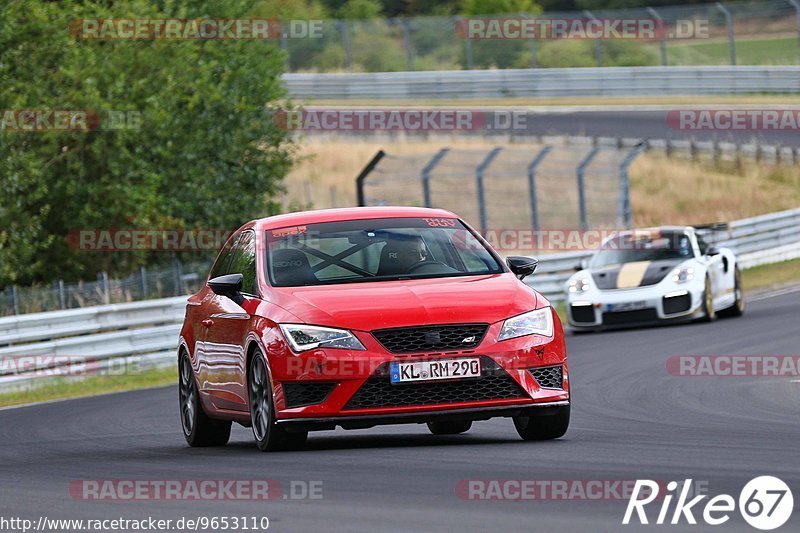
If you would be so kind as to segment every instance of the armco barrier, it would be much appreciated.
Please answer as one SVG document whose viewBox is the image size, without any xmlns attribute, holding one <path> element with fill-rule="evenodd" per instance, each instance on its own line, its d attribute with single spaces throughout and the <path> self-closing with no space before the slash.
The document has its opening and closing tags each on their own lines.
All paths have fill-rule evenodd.
<svg viewBox="0 0 800 533">
<path fill-rule="evenodd" d="M 16 361 L 37 361 L 37 370 L 48 369 L 47 356 L 90 358 L 100 370 L 122 360 L 144 366 L 171 365 L 175 363 L 179 331 L 186 297 L 164 299 L 49 313 L 30 314 L 0 319 L 0 391 L 17 388 L 45 376 L 45 372 L 14 373 Z M 707 238 L 718 245 L 733 248 L 739 255 L 740 264 L 746 268 L 800 257 L 800 208 L 731 222 L 708 234 Z M 541 256 L 537 272 L 526 281 L 555 303 L 562 300 L 566 281 L 583 259 L 588 258 L 592 252 L 576 251 Z"/>
<path fill-rule="evenodd" d="M 364 73 L 288 73 L 283 75 L 283 81 L 291 97 L 298 99 L 324 99 L 347 100 L 489 98 L 526 97 L 540 98 L 563 97 L 590 97 L 685 96 L 747 94 L 795 94 L 800 92 L 800 66 L 697 66 L 693 67 L 628 67 L 431 71 Z"/>
</svg>

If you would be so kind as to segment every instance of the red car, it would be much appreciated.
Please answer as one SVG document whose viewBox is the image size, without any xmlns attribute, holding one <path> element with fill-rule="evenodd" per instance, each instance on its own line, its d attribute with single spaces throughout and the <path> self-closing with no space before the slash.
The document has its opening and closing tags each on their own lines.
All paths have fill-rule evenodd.
<svg viewBox="0 0 800 533">
<path fill-rule="evenodd" d="M 521 281 L 537 267 L 534 259 L 510 256 L 505 263 L 473 229 L 449 211 L 406 207 L 379 207 L 324 210 L 281 215 L 248 222 L 230 237 L 213 264 L 207 286 L 189 299 L 178 352 L 181 420 L 186 439 L 191 446 L 223 445 L 228 441 L 232 421 L 251 428 L 261 451 L 302 447 L 309 431 L 368 428 L 379 424 L 426 423 L 433 434 L 457 434 L 469 430 L 473 421 L 512 416 L 518 434 L 527 441 L 562 437 L 568 428 L 570 412 L 568 374 L 562 323 L 548 301 Z"/>
</svg>

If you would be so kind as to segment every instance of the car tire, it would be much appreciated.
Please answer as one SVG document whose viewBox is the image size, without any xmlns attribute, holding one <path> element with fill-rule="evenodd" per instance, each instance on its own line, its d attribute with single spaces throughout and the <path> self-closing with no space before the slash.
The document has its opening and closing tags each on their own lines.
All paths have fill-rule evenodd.
<svg viewBox="0 0 800 533">
<path fill-rule="evenodd" d="M 734 276 L 735 281 L 734 285 L 735 301 L 733 305 L 717 313 L 721 317 L 738 317 L 743 315 L 745 308 L 745 304 L 741 282 L 741 274 L 738 265 L 735 269 Z"/>
<path fill-rule="evenodd" d="M 463 433 L 469 431 L 472 425 L 472 421 L 466 420 L 468 421 L 447 421 L 431 422 L 427 423 L 429 431 L 434 435 L 451 435 Z"/>
<path fill-rule="evenodd" d="M 262 451 L 274 451 L 295 450 L 301 448 L 307 440 L 308 432 L 288 432 L 277 424 L 275 413 L 270 375 L 264 357 L 259 350 L 256 350 L 251 359 L 248 371 L 248 391 L 252 430 L 258 447 Z"/>
<path fill-rule="evenodd" d="M 189 356 L 186 352 L 182 352 L 179 362 L 179 399 L 182 427 L 185 438 L 188 444 L 193 447 L 223 446 L 229 441 L 231 430 L 231 422 L 216 420 L 208 417 L 203 408 L 199 398 L 199 392 Z"/>
<path fill-rule="evenodd" d="M 702 294 L 703 306 L 702 306 L 704 315 L 700 320 L 704 322 L 710 322 L 716 319 L 716 314 L 713 307 L 713 294 L 711 290 L 711 285 L 710 280 L 707 276 L 705 279 L 705 287 Z"/>
<path fill-rule="evenodd" d="M 569 426 L 570 414 L 570 406 L 562 406 L 553 414 L 526 416 L 516 416 L 512 418 L 516 429 L 519 435 L 523 440 L 530 441 L 552 440 L 563 436 L 566 432 Z"/>
</svg>

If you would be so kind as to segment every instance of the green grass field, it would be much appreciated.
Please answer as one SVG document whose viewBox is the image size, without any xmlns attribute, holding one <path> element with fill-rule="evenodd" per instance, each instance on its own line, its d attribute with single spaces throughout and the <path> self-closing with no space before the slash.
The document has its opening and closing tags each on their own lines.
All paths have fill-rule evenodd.
<svg viewBox="0 0 800 533">
<path fill-rule="evenodd" d="M 759 39 L 737 39 L 735 48 L 737 65 L 793 65 L 800 64 L 800 50 L 797 37 L 785 38 Z M 671 42 L 667 44 L 667 57 L 670 65 L 730 65 L 729 49 L 727 40 L 718 40 L 713 41 L 684 43 L 677 44 Z"/>
</svg>

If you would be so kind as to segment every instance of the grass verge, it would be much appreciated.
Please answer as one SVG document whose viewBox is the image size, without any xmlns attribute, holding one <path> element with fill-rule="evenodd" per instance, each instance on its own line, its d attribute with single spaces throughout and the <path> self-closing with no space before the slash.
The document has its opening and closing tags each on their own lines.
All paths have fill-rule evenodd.
<svg viewBox="0 0 800 533">
<path fill-rule="evenodd" d="M 37 388 L 0 394 L 0 407 L 55 400 L 93 396 L 110 393 L 154 387 L 177 383 L 177 368 L 152 369 L 136 374 L 94 376 L 79 380 L 61 378 Z"/>
<path fill-rule="evenodd" d="M 742 271 L 742 284 L 746 292 L 749 291 L 775 288 L 800 280 L 800 259 L 795 259 L 778 263 L 750 268 Z"/>
</svg>

